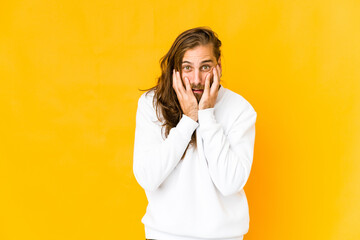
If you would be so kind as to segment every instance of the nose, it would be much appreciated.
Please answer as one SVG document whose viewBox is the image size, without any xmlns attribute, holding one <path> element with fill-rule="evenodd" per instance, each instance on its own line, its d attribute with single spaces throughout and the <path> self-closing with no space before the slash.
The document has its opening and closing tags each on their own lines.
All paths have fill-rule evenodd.
<svg viewBox="0 0 360 240">
<path fill-rule="evenodd" d="M 194 72 L 194 84 L 196 85 L 200 85 L 201 83 L 201 74 L 199 70 L 197 68 Z"/>
</svg>

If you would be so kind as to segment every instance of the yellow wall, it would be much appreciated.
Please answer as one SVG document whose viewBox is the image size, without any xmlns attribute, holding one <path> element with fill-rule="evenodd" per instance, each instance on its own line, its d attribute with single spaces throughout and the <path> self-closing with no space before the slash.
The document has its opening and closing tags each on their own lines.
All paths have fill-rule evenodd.
<svg viewBox="0 0 360 240">
<path fill-rule="evenodd" d="M 245 239 L 289 240 L 306 239 L 360 239 L 360 150 L 360 2 L 356 0 L 334 0 L 290 1 L 286 0 L 216 1 L 184 1 L 173 3 L 167 0 L 129 2 L 131 1 L 41 1 L 3 1 L 0 10 L 0 134 L 0 239 L 47 239 L 144 239 L 144 229 L 141 219 L 145 212 L 147 201 L 143 189 L 137 184 L 132 171 L 132 158 L 137 100 L 141 93 L 136 89 L 153 87 L 160 70 L 159 60 L 169 48 L 177 35 L 188 28 L 207 25 L 217 32 L 223 43 L 223 85 L 243 95 L 258 112 L 253 169 L 245 189 L 250 207 L 250 229 Z"/>
</svg>

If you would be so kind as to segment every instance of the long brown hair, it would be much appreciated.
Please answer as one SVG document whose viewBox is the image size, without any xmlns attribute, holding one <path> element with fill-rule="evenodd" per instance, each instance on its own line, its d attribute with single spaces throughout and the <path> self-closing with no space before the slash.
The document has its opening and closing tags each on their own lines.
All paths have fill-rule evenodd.
<svg viewBox="0 0 360 240">
<path fill-rule="evenodd" d="M 160 59 L 161 75 L 158 79 L 157 85 L 144 91 L 148 90 L 147 94 L 152 90 L 154 90 L 154 101 L 153 103 L 156 108 L 157 119 L 162 123 L 162 127 L 165 128 L 165 137 L 167 137 L 171 129 L 177 125 L 181 118 L 183 113 L 175 91 L 172 86 L 172 74 L 174 69 L 182 74 L 182 67 L 181 67 L 183 58 L 186 51 L 200 45 L 212 44 L 213 48 L 213 53 L 217 60 L 219 60 L 221 53 L 220 49 L 221 45 L 221 41 L 218 39 L 217 34 L 208 27 L 196 27 L 182 32 L 176 39 L 167 53 Z M 196 147 L 196 136 L 194 131 L 188 146 L 193 145 Z M 184 158 L 185 152 L 183 156 Z"/>
</svg>

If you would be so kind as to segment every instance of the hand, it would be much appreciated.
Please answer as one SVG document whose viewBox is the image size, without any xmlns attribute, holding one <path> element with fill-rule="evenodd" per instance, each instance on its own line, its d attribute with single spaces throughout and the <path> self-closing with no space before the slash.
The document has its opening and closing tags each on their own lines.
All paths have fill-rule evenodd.
<svg viewBox="0 0 360 240">
<path fill-rule="evenodd" d="M 199 103 L 199 107 L 200 111 L 202 109 L 213 108 L 215 105 L 218 94 L 219 86 L 220 73 L 220 69 L 219 65 L 216 65 L 212 70 L 214 76 L 214 80 L 210 88 L 210 81 L 211 73 L 210 73 L 206 76 L 205 83 L 205 88 L 202 96 Z"/>
<path fill-rule="evenodd" d="M 198 119 L 198 105 L 197 100 L 191 89 L 190 83 L 187 77 L 184 78 L 186 89 L 185 89 L 181 80 L 180 73 L 174 70 L 173 71 L 173 87 L 175 91 L 180 104 L 182 110 L 185 115 L 191 118 L 195 121 L 199 120 Z"/>
</svg>

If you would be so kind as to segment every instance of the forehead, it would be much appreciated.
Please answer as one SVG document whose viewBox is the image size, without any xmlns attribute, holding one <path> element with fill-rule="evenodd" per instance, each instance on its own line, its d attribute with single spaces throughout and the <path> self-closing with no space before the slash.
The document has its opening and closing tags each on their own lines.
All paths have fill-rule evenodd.
<svg viewBox="0 0 360 240">
<path fill-rule="evenodd" d="M 211 44 L 206 44 L 208 45 L 200 45 L 186 51 L 183 58 L 183 61 L 200 61 L 206 59 L 216 60 L 215 59 L 215 57 L 213 53 L 213 48 Z"/>
</svg>

